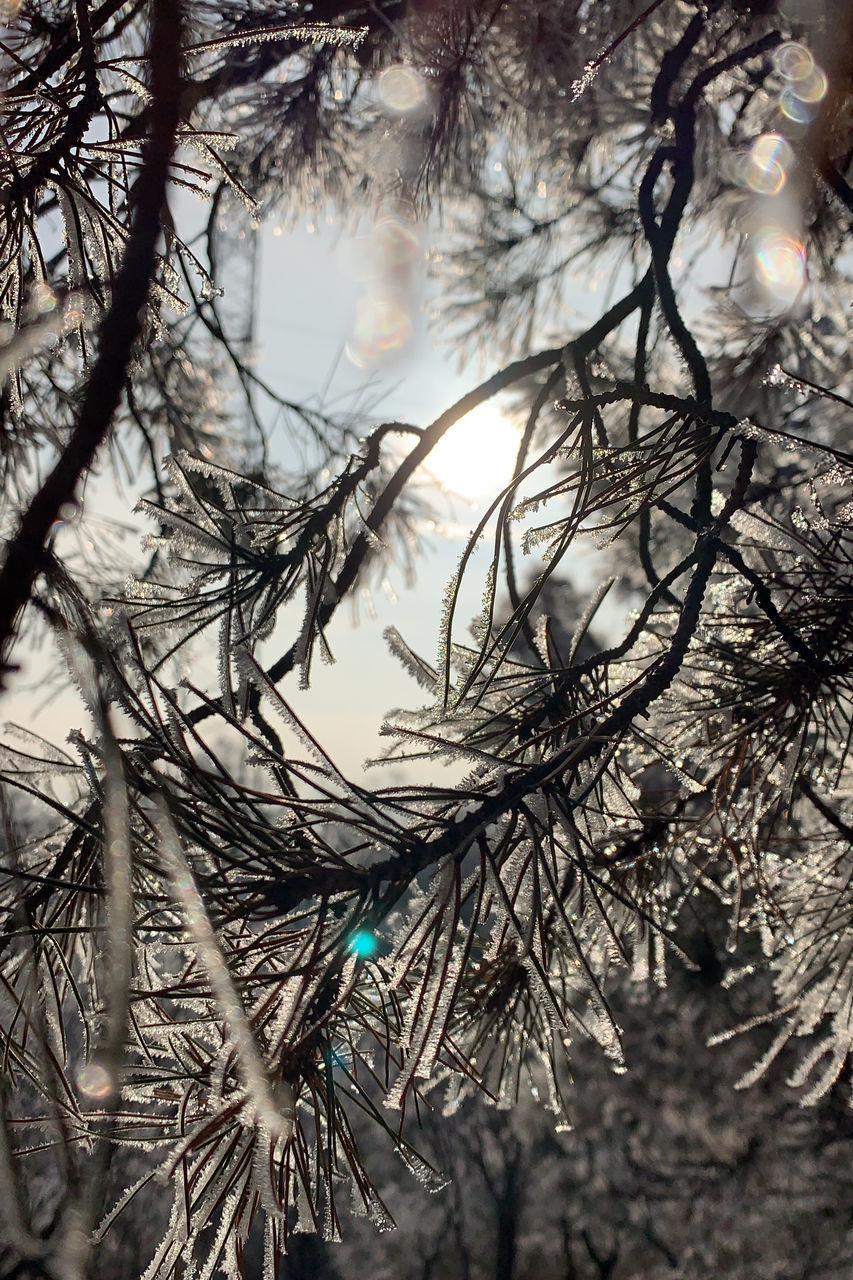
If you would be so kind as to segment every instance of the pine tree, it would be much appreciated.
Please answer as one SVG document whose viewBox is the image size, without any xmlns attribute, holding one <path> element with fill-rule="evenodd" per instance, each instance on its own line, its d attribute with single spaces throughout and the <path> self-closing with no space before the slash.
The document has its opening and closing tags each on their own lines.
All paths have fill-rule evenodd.
<svg viewBox="0 0 853 1280">
<path fill-rule="evenodd" d="M 345 1209 L 392 1224 L 364 1153 L 366 1123 L 428 1191 L 445 1178 L 417 1149 L 417 1116 L 428 1105 L 452 1113 L 475 1094 L 509 1108 L 531 1083 L 555 1125 L 572 1116 L 572 1063 L 598 1056 L 624 1071 L 623 1032 L 608 995 L 665 983 L 673 967 L 743 987 L 742 1014 L 716 1036 L 755 1048 L 744 1086 L 785 1062 L 803 1103 L 835 1096 L 853 1044 L 851 733 L 853 580 L 847 234 L 853 209 L 853 6 L 792 0 L 432 2 L 30 0 L 5 4 L 0 282 L 5 555 L 0 573 L 0 651 L 6 688 L 24 643 L 54 645 L 89 709 L 92 729 L 60 747 L 19 728 L 3 744 L 3 1117 L 0 1152 L 10 1274 L 76 1278 L 90 1274 L 122 1214 L 169 1180 L 173 1209 L 140 1267 L 146 1279 L 243 1273 L 244 1242 L 263 1231 L 265 1275 L 274 1276 L 294 1230 L 339 1239 Z M 398 249 L 432 212 L 443 327 L 461 356 L 477 350 L 495 371 L 429 424 L 345 420 L 283 399 L 257 376 L 229 319 L 220 224 L 326 206 L 374 212 Z M 445 599 L 438 659 L 388 636 L 426 702 L 388 723 L 404 754 L 463 763 L 461 784 L 368 788 L 345 779 L 290 705 L 288 687 L 329 656 L 340 611 L 416 534 L 418 470 L 457 419 L 504 392 L 523 425 L 514 477 L 485 507 Z M 149 545 L 129 571 L 96 533 L 87 557 L 64 555 L 56 524 L 76 509 L 86 522 L 85 478 L 140 450 Z M 362 316 L 361 355 L 402 339 L 408 295 L 400 263 Z M 262 432 L 272 402 L 313 462 L 297 475 L 265 457 Z M 464 643 L 458 598 L 482 535 L 494 540 L 481 611 Z M 605 551 L 609 570 L 587 602 L 565 581 L 572 551 L 587 539 Z M 570 288 L 597 275 L 610 283 L 593 324 L 566 317 Z M 206 230 L 193 238 L 175 214 L 182 187 L 207 200 Z M 609 591 L 634 608 L 622 635 L 604 638 L 598 615 Z M 204 643 L 220 656 L 215 691 L 193 679 L 188 653 Z M 298 600 L 304 621 L 278 652 L 277 618 Z M 216 398 L 212 372 L 232 378 L 231 399 Z M 132 1174 L 128 1191 L 106 1198 L 110 1178 Z M 726 924 L 699 936 L 703 914 Z"/>
</svg>

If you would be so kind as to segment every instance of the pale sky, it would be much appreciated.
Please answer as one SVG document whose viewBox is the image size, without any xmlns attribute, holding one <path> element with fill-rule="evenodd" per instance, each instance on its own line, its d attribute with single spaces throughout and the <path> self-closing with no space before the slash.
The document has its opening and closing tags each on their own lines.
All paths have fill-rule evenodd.
<svg viewBox="0 0 853 1280">
<path fill-rule="evenodd" d="M 394 418 L 424 426 L 499 365 L 497 361 L 457 371 L 452 348 L 439 346 L 425 325 L 427 235 L 414 230 L 408 242 L 408 261 L 401 276 L 398 241 L 388 244 L 388 226 L 380 227 L 378 251 L 371 232 L 354 236 L 318 220 L 285 232 L 271 220 L 262 225 L 256 331 L 257 372 L 289 401 L 322 403 L 330 410 L 370 404 L 367 424 Z M 337 662 L 330 667 L 314 662 L 310 691 L 300 692 L 295 675 L 281 689 L 345 774 L 360 779 L 364 760 L 379 755 L 389 740 L 378 736 L 384 712 L 394 707 L 418 708 L 424 693 L 388 653 L 381 632 L 394 624 L 410 646 L 429 662 L 436 660 L 441 599 L 478 511 L 470 496 L 447 500 L 434 488 L 441 530 L 429 536 L 429 553 L 419 561 L 416 586 L 407 589 L 400 571 L 389 572 L 390 594 L 377 589 L 371 601 L 358 600 L 359 625 L 353 626 L 352 609 L 343 604 L 328 633 Z M 479 425 L 436 464 L 445 483 L 464 492 L 471 479 L 475 491 L 494 482 L 504 466 L 509 478 L 515 449 L 514 435 L 493 407 L 480 411 Z M 5 698 L 3 719 L 24 724 L 54 741 L 62 742 L 72 728 L 86 727 L 86 716 L 74 694 L 39 689 L 40 654 L 21 653 L 26 691 L 11 690 Z M 386 271 L 412 316 L 411 338 L 400 353 L 360 368 L 347 352 L 367 303 L 368 319 L 377 278 Z M 122 519 L 135 502 L 131 493 L 115 498 L 108 472 L 87 491 L 87 516 L 94 510 Z M 457 612 L 456 638 L 467 640 L 467 625 L 480 606 L 483 576 L 474 563 Z M 293 642 L 301 617 L 290 610 L 262 654 L 271 661 Z M 287 459 L 287 441 L 280 426 L 272 434 L 271 457 Z M 222 283 L 228 300 L 229 266 L 224 262 Z M 215 693 L 214 656 L 208 688 Z M 128 553 L 134 552 L 135 537 L 127 538 Z"/>
<path fill-rule="evenodd" d="M 426 329 L 425 318 L 415 310 L 411 342 L 397 359 L 363 369 L 356 367 L 345 353 L 365 286 L 363 265 L 370 252 L 369 236 L 339 237 L 335 228 L 319 222 L 311 234 L 304 223 L 291 234 L 276 236 L 272 227 L 264 228 L 258 326 L 258 367 L 260 374 L 291 400 L 309 399 L 328 384 L 327 402 L 346 405 L 356 395 L 373 404 L 372 421 L 399 419 L 424 427 L 493 368 L 456 371 L 451 350 L 438 347 Z M 311 690 L 300 694 L 294 680 L 285 693 L 346 773 L 358 775 L 365 758 L 379 754 L 389 740 L 377 737 L 383 713 L 391 707 L 419 707 L 424 694 L 388 653 L 381 632 L 394 624 L 409 644 L 430 662 L 436 657 L 441 600 L 462 548 L 461 537 L 476 520 L 475 507 L 457 499 L 451 508 L 444 502 L 444 523 L 456 525 L 456 538 L 431 535 L 431 553 L 419 561 L 416 586 L 407 590 L 399 570 L 388 573 L 396 604 L 381 589 L 373 593 L 374 620 L 368 616 L 364 601 L 359 604 L 360 624 L 352 627 L 350 610 L 344 605 L 334 620 L 329 635 L 337 661 L 333 668 L 314 664 Z M 459 616 L 465 624 L 478 608 L 481 582 L 474 573 Z M 419 246 L 418 272 L 425 268 L 423 245 Z"/>
</svg>

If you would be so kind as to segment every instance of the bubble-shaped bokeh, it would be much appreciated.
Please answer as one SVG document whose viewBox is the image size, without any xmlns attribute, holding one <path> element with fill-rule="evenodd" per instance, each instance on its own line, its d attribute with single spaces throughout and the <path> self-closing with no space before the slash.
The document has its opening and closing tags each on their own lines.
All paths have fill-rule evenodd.
<svg viewBox="0 0 853 1280">
<path fill-rule="evenodd" d="M 392 353 L 400 352 L 407 344 L 412 332 L 412 319 L 409 311 L 400 298 L 393 295 L 377 292 L 358 300 L 352 336 L 347 344 L 346 351 L 351 362 L 361 369 L 367 369 Z"/>
<path fill-rule="evenodd" d="M 395 65 L 383 71 L 378 80 L 378 91 L 380 99 L 387 110 L 398 115 L 408 114 L 421 109 L 426 102 L 426 86 L 423 77 L 411 67 L 404 65 Z"/>
<path fill-rule="evenodd" d="M 806 254 L 804 244 L 786 229 L 767 226 L 755 235 L 753 249 L 757 275 L 760 281 L 769 292 L 782 303 L 790 307 L 806 284 Z"/>
<path fill-rule="evenodd" d="M 114 1074 L 102 1063 L 96 1060 L 91 1060 L 77 1072 L 76 1080 L 78 1088 L 85 1096 L 97 1100 L 102 1100 L 107 1098 L 113 1093 L 115 1086 Z"/>
<path fill-rule="evenodd" d="M 809 49 L 799 42 L 789 41 L 779 46 L 775 52 L 773 62 L 776 69 L 785 79 L 792 81 L 799 81 L 807 79 L 815 67 L 814 59 Z"/>
<path fill-rule="evenodd" d="M 829 88 L 827 76 L 806 44 L 796 39 L 779 44 L 772 57 L 777 76 L 777 129 L 759 135 L 748 150 L 729 155 L 725 169 L 730 180 L 754 193 L 754 211 L 748 216 L 746 229 L 751 250 L 753 280 L 762 289 L 764 305 L 779 312 L 796 304 L 808 281 L 806 249 L 803 236 L 806 176 L 794 148 L 802 151 L 804 132 L 816 117 Z"/>
<path fill-rule="evenodd" d="M 778 104 L 781 114 L 794 125 L 807 126 L 816 116 L 819 104 L 828 92 L 828 81 L 825 72 L 817 65 L 811 52 L 806 45 L 795 41 L 790 41 L 778 47 L 774 56 L 774 66 L 785 82 L 779 96 Z"/>
<path fill-rule="evenodd" d="M 387 271 L 405 266 L 412 262 L 419 250 L 419 239 L 415 229 L 400 218 L 394 217 L 383 217 L 373 226 L 374 253 L 380 258 L 383 266 Z"/>
<path fill-rule="evenodd" d="M 759 136 L 744 159 L 742 167 L 743 183 L 758 195 L 775 195 L 780 191 L 785 183 L 789 169 L 793 161 L 793 151 L 787 140 L 778 133 L 770 133 Z"/>
<path fill-rule="evenodd" d="M 361 241 L 362 253 L 357 271 L 362 283 L 362 293 L 357 302 L 352 335 L 346 347 L 347 356 L 357 367 L 366 370 L 403 351 L 410 339 L 413 329 L 413 313 L 415 309 L 419 267 L 422 260 L 421 243 L 417 225 L 409 210 L 395 208 L 378 218 Z"/>
</svg>

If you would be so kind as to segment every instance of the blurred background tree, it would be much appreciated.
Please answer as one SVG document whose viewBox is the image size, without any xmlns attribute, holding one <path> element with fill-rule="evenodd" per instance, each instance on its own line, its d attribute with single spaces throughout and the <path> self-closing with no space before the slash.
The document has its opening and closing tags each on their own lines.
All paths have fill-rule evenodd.
<svg viewBox="0 0 853 1280">
<path fill-rule="evenodd" d="M 0 281 L 5 554 L 0 575 L 0 650 L 7 689 L 24 644 L 51 644 L 86 703 L 91 724 L 61 748 L 19 728 L 2 745 L 4 841 L 0 1171 L 9 1276 L 277 1274 L 339 1266 L 301 1233 L 339 1240 L 350 1211 L 391 1227 L 389 1152 L 430 1192 L 456 1181 L 419 1216 L 412 1258 L 353 1227 L 340 1264 L 415 1276 L 847 1275 L 850 1263 L 846 1063 L 853 1043 L 851 732 L 851 494 L 848 234 L 853 203 L 853 6 L 808 0 L 401 4 L 28 0 L 4 5 Z M 507 391 L 520 429 L 514 477 L 487 502 L 444 600 L 438 659 L 420 657 L 393 631 L 388 644 L 422 688 L 425 705 L 388 717 L 410 782 L 374 787 L 345 778 L 288 701 L 288 685 L 327 658 L 340 607 L 416 546 L 425 499 L 414 483 L 442 438 L 469 412 Z M 431 422 L 376 422 L 301 405 L 262 380 L 250 362 L 258 221 L 330 208 L 373 221 L 376 269 L 356 317 L 349 358 L 372 370 L 405 345 L 413 320 L 419 227 L 430 226 L 439 324 L 461 359 L 477 351 L 492 372 Z M 110 464 L 134 476 L 150 536 L 137 560 L 86 521 L 90 477 Z M 460 641 L 461 599 L 481 536 L 492 549 L 480 614 Z M 600 549 L 600 584 L 585 599 L 572 568 L 589 542 Z M 570 309 L 579 280 L 602 289 L 601 311 L 590 325 Z M 74 511 L 88 535 L 84 554 L 66 554 L 57 529 Z M 266 447 L 271 412 L 288 423 L 288 458 Z M 599 622 L 608 594 L 630 611 L 617 635 Z M 465 771 L 442 787 L 425 770 L 435 758 Z M 200 231 L 178 197 L 185 188 L 206 201 Z M 216 688 L 199 678 L 198 654 L 219 654 Z"/>
</svg>

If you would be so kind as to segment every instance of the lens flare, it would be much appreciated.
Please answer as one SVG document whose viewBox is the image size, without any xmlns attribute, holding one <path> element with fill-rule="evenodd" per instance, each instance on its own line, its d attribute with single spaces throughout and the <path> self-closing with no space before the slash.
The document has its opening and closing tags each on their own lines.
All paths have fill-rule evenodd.
<svg viewBox="0 0 853 1280">
<path fill-rule="evenodd" d="M 793 24 L 804 27 L 808 27 L 821 21 L 825 15 L 826 5 L 825 0 L 778 0 L 778 11 Z"/>
<path fill-rule="evenodd" d="M 404 348 L 408 342 L 412 329 L 412 321 L 408 310 L 399 299 L 391 295 L 385 296 L 378 294 L 360 299 L 357 304 L 353 336 L 346 349 L 349 360 L 359 368 L 366 369 L 385 357 Z"/>
<path fill-rule="evenodd" d="M 410 67 L 400 65 L 388 68 L 379 77 L 378 89 L 380 98 L 386 108 L 397 114 L 407 114 L 419 109 L 424 104 L 426 97 L 425 85 L 421 76 Z"/>
<path fill-rule="evenodd" d="M 417 306 L 418 265 L 422 259 L 420 238 L 416 223 L 402 209 L 396 208 L 378 219 L 361 243 L 363 250 L 357 268 L 357 275 L 363 282 L 363 294 L 357 301 L 352 336 L 346 348 L 348 358 L 357 368 L 366 369 L 401 352 L 410 339 L 413 327 L 412 316 Z"/>
<path fill-rule="evenodd" d="M 757 235 L 754 253 L 757 274 L 760 281 L 768 291 L 781 301 L 788 304 L 793 302 L 803 287 L 806 277 L 806 258 L 804 245 L 789 233 L 779 229 L 769 228 Z"/>
<path fill-rule="evenodd" d="M 811 104 L 801 99 L 794 86 L 789 85 L 781 93 L 779 99 L 779 107 L 782 113 L 791 121 L 796 124 L 803 125 L 810 123 L 816 114 Z"/>
<path fill-rule="evenodd" d="M 366 930 L 359 930 L 353 936 L 350 941 L 349 946 L 350 950 L 359 958 L 366 958 L 375 953 L 377 949 L 377 940 L 374 934 Z"/>
<path fill-rule="evenodd" d="M 419 250 L 419 239 L 415 230 L 409 225 L 396 218 L 390 217 L 379 220 L 374 229 L 376 253 L 379 257 L 381 266 L 392 268 L 401 266 L 411 261 Z"/>
<path fill-rule="evenodd" d="M 113 1075 L 103 1064 L 92 1060 L 77 1072 L 77 1084 L 81 1093 L 88 1097 L 95 1099 L 103 1099 L 109 1097 L 114 1090 L 115 1084 Z"/>
<path fill-rule="evenodd" d="M 33 290 L 33 303 L 38 313 L 43 315 L 48 314 L 56 309 L 57 303 L 56 296 L 50 286 L 45 283 L 41 283 Z"/>
<path fill-rule="evenodd" d="M 744 162 L 743 175 L 745 184 L 756 193 L 762 195 L 775 195 L 780 191 L 786 180 L 787 170 L 793 158 L 793 152 L 789 143 L 780 134 L 770 133 L 762 135 L 756 140 Z"/>
<path fill-rule="evenodd" d="M 799 81 L 807 79 L 814 69 L 815 65 L 813 57 L 807 47 L 798 42 L 791 41 L 783 44 L 776 50 L 773 59 L 774 64 L 778 72 L 786 79 L 790 81 Z"/>
<path fill-rule="evenodd" d="M 56 517 L 51 524 L 49 532 L 51 535 L 55 533 L 60 529 L 74 521 L 80 511 L 80 505 L 77 499 L 71 499 L 61 504 Z"/>
<path fill-rule="evenodd" d="M 814 67 L 808 76 L 790 87 L 800 101 L 811 104 L 816 104 L 824 98 L 828 89 L 828 81 L 824 72 L 818 67 Z"/>
</svg>

